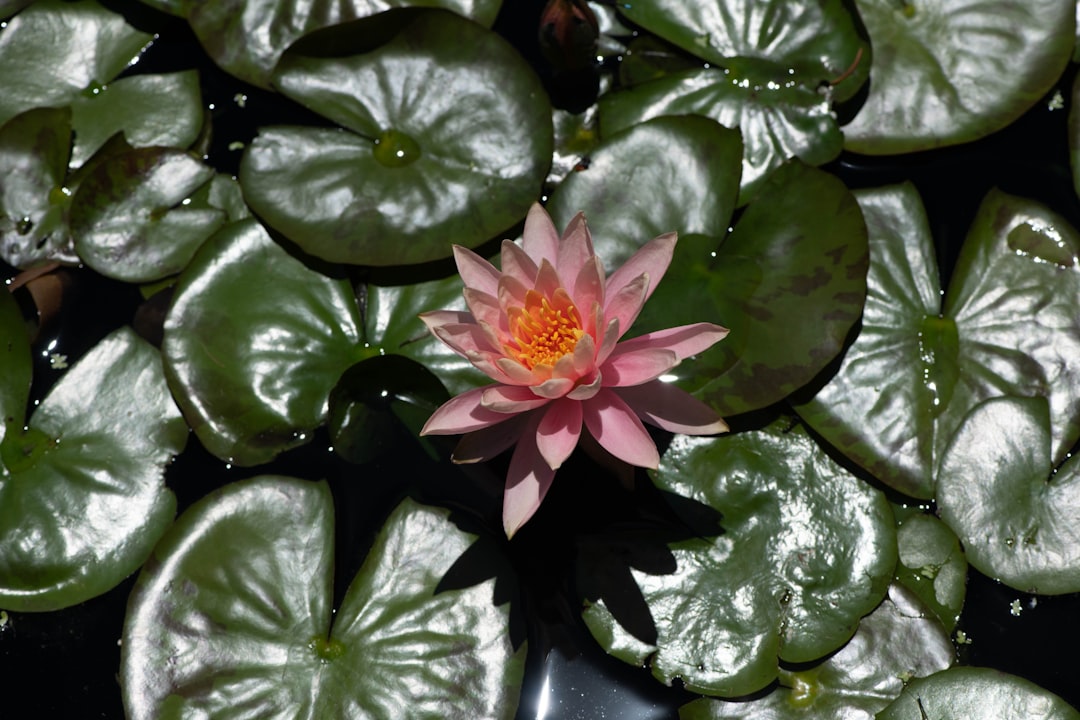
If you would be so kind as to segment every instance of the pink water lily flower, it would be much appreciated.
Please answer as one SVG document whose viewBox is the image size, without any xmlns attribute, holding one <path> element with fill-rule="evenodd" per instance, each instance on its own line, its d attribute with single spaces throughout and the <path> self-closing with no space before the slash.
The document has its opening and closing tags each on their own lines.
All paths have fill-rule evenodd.
<svg viewBox="0 0 1080 720">
<path fill-rule="evenodd" d="M 669 266 L 676 242 L 676 233 L 663 234 L 647 243 L 607 279 L 602 262 L 595 254 L 583 213 L 575 216 L 560 237 L 545 209 L 534 203 L 525 222 L 522 247 L 506 239 L 501 248 L 501 271 L 472 251 L 456 245 L 453 254 L 465 285 L 464 296 L 469 312 L 442 310 L 420 315 L 432 333 L 497 383 L 462 393 L 441 406 L 428 421 L 420 434 L 465 434 L 453 455 L 456 462 L 475 462 L 491 458 L 517 442 L 510 464 L 504 496 L 503 524 L 509 538 L 537 511 L 558 469 L 578 443 L 583 427 L 610 454 L 632 465 L 657 468 L 658 451 L 641 420 L 679 434 L 713 434 L 728 429 L 723 420 L 705 404 L 659 378 L 685 358 L 703 351 L 726 336 L 728 329 L 704 322 L 649 333 L 619 343 Z"/>
</svg>

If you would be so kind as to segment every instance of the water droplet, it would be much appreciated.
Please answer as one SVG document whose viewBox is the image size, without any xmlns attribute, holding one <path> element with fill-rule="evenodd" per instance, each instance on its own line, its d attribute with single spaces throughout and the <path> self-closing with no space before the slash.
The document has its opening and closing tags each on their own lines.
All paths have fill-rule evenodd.
<svg viewBox="0 0 1080 720">
<path fill-rule="evenodd" d="M 94 98 L 101 94 L 107 87 L 95 81 L 92 81 L 87 87 L 82 90 L 81 95 L 87 98 Z"/>
<path fill-rule="evenodd" d="M 376 160 L 383 166 L 392 168 L 408 166 L 420 157 L 421 151 L 419 144 L 407 134 L 392 130 L 387 130 L 375 140 L 373 151 Z"/>
<path fill-rule="evenodd" d="M 25 216 L 17 221 L 15 228 L 18 234 L 23 235 L 30 233 L 34 226 L 33 222 L 29 216 Z"/>
<path fill-rule="evenodd" d="M 1007 537 L 1005 540 L 1005 544 L 1009 547 L 1013 547 L 1015 544 L 1015 539 L 1012 537 Z"/>
</svg>

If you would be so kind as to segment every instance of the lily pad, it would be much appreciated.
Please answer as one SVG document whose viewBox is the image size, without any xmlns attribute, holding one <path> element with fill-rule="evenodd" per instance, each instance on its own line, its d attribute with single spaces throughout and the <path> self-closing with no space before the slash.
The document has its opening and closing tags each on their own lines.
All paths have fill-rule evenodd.
<svg viewBox="0 0 1080 720">
<path fill-rule="evenodd" d="M 21 611 L 45 611 L 71 606 L 111 589 L 145 561 L 154 545 L 173 520 L 176 499 L 163 483 L 164 466 L 183 449 L 188 431 L 163 379 L 158 351 L 125 328 L 106 337 L 65 374 L 34 412 L 27 428 L 9 425 L 0 448 L 0 606 Z"/>
<path fill-rule="evenodd" d="M 779 661 L 798 663 L 816 660 L 841 647 L 852 637 L 861 617 L 870 612 L 885 596 L 897 558 L 892 512 L 883 494 L 852 476 L 831 460 L 799 426 L 788 430 L 779 422 L 762 430 L 715 438 L 676 435 L 653 479 L 660 487 L 712 507 L 723 515 L 721 535 L 671 544 L 678 568 L 670 575 L 633 574 L 655 622 L 657 643 L 643 643 L 620 626 L 602 601 L 587 607 L 583 616 L 591 631 L 608 652 L 633 665 L 651 664 L 653 676 L 670 685 L 677 677 L 692 691 L 733 698 L 761 690 L 779 676 Z"/>
<path fill-rule="evenodd" d="M 689 4 L 676 0 L 624 3 L 619 9 L 636 23 L 707 61 L 707 67 L 678 72 L 625 91 L 607 95 L 600 101 L 601 134 L 606 135 L 655 116 L 689 113 L 707 115 L 729 128 L 740 128 L 745 146 L 740 203 L 749 202 L 766 176 L 793 156 L 815 166 L 837 158 L 844 142 L 832 110 L 832 102 L 847 99 L 865 82 L 870 66 L 870 46 L 859 35 L 852 17 L 841 0 L 712 0 Z"/>
<path fill-rule="evenodd" d="M 868 294 L 861 330 L 836 373 L 813 399 L 797 407 L 801 416 L 830 443 L 887 485 L 916 498 L 931 498 L 944 449 L 965 415 L 982 400 L 1003 395 L 1048 397 L 1050 402 L 1053 462 L 1060 462 L 1080 435 L 1080 318 L 1074 308 L 1080 285 L 1076 255 L 1080 247 L 1080 237 L 1061 217 L 1035 202 L 991 191 L 982 203 L 960 253 L 946 296 L 942 300 L 928 224 L 917 193 L 911 185 L 856 192 L 870 231 L 871 263 Z"/>
<path fill-rule="evenodd" d="M 348 131 L 295 127 L 265 128 L 245 152 L 239 178 L 249 204 L 264 220 L 313 255 L 336 262 L 372 265 L 413 264 L 450 256 L 452 243 L 474 247 L 519 222 L 538 195 L 552 157 L 551 112 L 541 85 L 527 63 L 499 36 L 449 12 L 430 11 L 411 15 L 390 41 L 367 53 L 335 58 L 285 55 L 273 79 L 282 92 L 345 127 Z"/>
<path fill-rule="evenodd" d="M 955 652 L 948 634 L 934 618 L 928 617 L 917 597 L 907 589 L 893 584 L 884 601 L 869 615 L 863 618 L 855 635 L 842 649 L 817 666 L 797 670 L 781 669 L 779 687 L 761 698 L 742 701 L 728 701 L 706 698 L 692 702 L 680 709 L 679 720 L 790 720 L 797 718 L 828 720 L 866 720 L 898 696 L 908 681 L 947 669 L 952 665 Z"/>
<path fill-rule="evenodd" d="M 65 186 L 72 134 L 70 109 L 36 108 L 20 114 L 0 127 L 0 175 L 4 180 L 0 185 L 0 258 L 14 267 L 24 268 L 44 260 L 56 259 L 73 263 L 77 261 L 67 220 L 71 199 L 71 190 Z"/>
<path fill-rule="evenodd" d="M 242 80 L 267 89 L 272 89 L 271 74 L 280 57 L 290 45 L 303 36 L 317 30 L 372 16 L 394 8 L 413 7 L 435 7 L 444 8 L 469 18 L 486 27 L 491 26 L 501 6 L 501 0 L 317 0 L 298 5 L 292 0 L 183 0 L 180 6 L 204 48 L 218 65 Z"/>
<path fill-rule="evenodd" d="M 138 57 L 152 39 L 152 35 L 138 31 L 127 23 L 122 16 L 106 9 L 93 0 L 66 2 L 62 0 L 38 0 L 9 20 L 0 36 L 0 67 L 4 67 L 4 91 L 0 96 L 0 125 L 21 112 L 34 107 L 57 107 L 67 105 L 85 92 L 92 93 L 113 79 Z"/>
<path fill-rule="evenodd" d="M 180 276 L 171 309 L 165 320 L 162 349 L 166 376 L 189 423 L 208 451 L 237 466 L 265 463 L 284 450 L 301 444 L 326 420 L 328 395 L 346 368 L 366 356 L 360 343 L 360 318 L 350 283 L 313 270 L 274 242 L 258 222 L 248 219 L 227 225 L 204 244 Z"/>
<path fill-rule="evenodd" d="M 102 162 L 83 180 L 71 203 L 70 221 L 77 254 L 88 265 L 104 275 L 129 282 L 150 282 L 177 273 L 185 267 L 199 246 L 226 221 L 226 212 L 208 207 L 190 207 L 190 195 L 214 177 L 213 170 L 182 150 L 155 147 L 131 150 Z"/>
<path fill-rule="evenodd" d="M 169 74 L 132 76 L 120 79 L 105 86 L 96 86 L 74 98 L 71 104 L 76 138 L 70 162 L 72 168 L 79 167 L 116 132 L 123 132 L 128 143 L 134 147 L 160 146 L 186 149 L 197 139 L 203 123 L 203 111 L 197 70 Z"/>
<path fill-rule="evenodd" d="M 965 600 L 968 563 L 957 537 L 949 527 L 932 515 L 913 514 L 899 525 L 897 534 L 899 561 L 896 574 L 897 581 L 916 594 L 925 605 L 933 611 L 949 633 L 956 627 Z"/>
<path fill-rule="evenodd" d="M 581 209 L 587 212 L 597 252 L 612 270 L 653 236 L 674 230 L 681 235 L 670 267 L 631 330 L 632 334 L 703 321 L 715 322 L 732 330 L 725 341 L 670 371 L 684 389 L 697 392 L 725 416 L 755 409 L 777 402 L 812 379 L 843 349 L 846 337 L 861 312 L 866 290 L 867 247 L 865 225 L 853 196 L 837 178 L 795 161 L 777 170 L 728 235 L 736 193 L 740 152 L 737 134 L 703 117 L 660 117 L 609 138 L 592 155 L 588 169 L 571 174 L 555 193 L 548 207 L 559 225 Z M 688 286 L 697 289 L 692 303 L 686 302 Z"/>
<path fill-rule="evenodd" d="M 942 519 L 957 532 L 973 567 L 1016 588 L 1032 593 L 1057 594 L 1080 591 L 1080 533 L 1075 523 L 1080 505 L 1080 459 L 1071 458 L 1055 471 L 1051 455 L 1052 436 L 1047 402 L 1041 398 L 994 398 L 979 405 L 965 418 L 943 458 L 938 481 L 938 505 Z"/>
<path fill-rule="evenodd" d="M 523 670 L 523 654 L 510 648 L 507 611 L 492 604 L 492 580 L 466 589 L 439 591 L 438 584 L 474 539 L 449 523 L 446 512 L 404 501 L 389 517 L 336 612 L 332 609 L 334 520 L 332 498 L 327 485 L 282 477 L 262 476 L 220 489 L 188 509 L 162 541 L 134 589 L 124 627 L 121 678 L 127 715 L 134 720 L 168 717 L 450 718 L 513 719 Z"/>
<path fill-rule="evenodd" d="M 969 720 L 974 717 L 983 720 L 1015 720 L 1019 718 L 1038 718 L 1042 720 L 1080 720 L 1080 713 L 1057 696 L 1024 679 L 988 668 L 970 667 L 955 667 L 939 673 L 912 681 L 897 700 L 876 716 L 877 720 L 914 720 L 918 718 L 931 718 L 935 720 Z"/>
<path fill-rule="evenodd" d="M 975 140 L 1007 126 L 1043 97 L 1060 77 L 1073 52 L 1076 28 L 1076 8 L 1073 0 L 937 0 L 931 3 L 918 0 L 855 0 L 875 50 L 868 97 L 857 115 L 844 129 L 846 149 L 869 154 L 890 154 L 916 151 Z"/>
</svg>

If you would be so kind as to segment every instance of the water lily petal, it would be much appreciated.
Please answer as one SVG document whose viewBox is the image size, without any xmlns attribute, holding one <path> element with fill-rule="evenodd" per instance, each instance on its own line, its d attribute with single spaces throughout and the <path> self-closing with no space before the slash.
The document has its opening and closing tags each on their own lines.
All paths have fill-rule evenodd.
<svg viewBox="0 0 1080 720">
<path fill-rule="evenodd" d="M 516 307 L 521 308 L 525 306 L 526 295 L 529 289 L 518 280 L 508 275 L 500 276 L 497 288 L 496 295 L 501 310 L 504 314 L 508 314 L 510 307 Z"/>
<path fill-rule="evenodd" d="M 511 384 L 520 385 L 530 385 L 535 384 L 535 380 L 534 373 L 519 362 L 510 358 L 503 357 L 495 361 L 498 368 L 508 377 L 513 381 Z"/>
<path fill-rule="evenodd" d="M 597 371 L 592 379 L 586 383 L 577 385 L 574 389 L 567 393 L 566 397 L 573 400 L 585 400 L 594 397 L 603 384 L 603 377 L 601 372 Z"/>
<path fill-rule="evenodd" d="M 477 388 L 466 392 L 452 398 L 435 411 L 421 430 L 421 435 L 432 434 L 436 435 L 465 433 L 481 429 L 505 421 L 509 416 L 503 413 L 498 413 L 481 406 L 481 399 L 487 388 Z"/>
<path fill-rule="evenodd" d="M 553 265 L 545 259 L 540 264 L 536 278 L 534 289 L 545 297 L 550 298 L 563 286 L 563 284 Z"/>
<path fill-rule="evenodd" d="M 675 353 L 680 360 L 704 351 L 728 335 L 729 330 L 716 324 L 704 322 L 680 326 L 646 334 L 619 343 L 612 356 L 625 352 L 633 352 L 646 347 L 667 349 Z"/>
<path fill-rule="evenodd" d="M 479 324 L 487 324 L 498 332 L 508 334 L 509 330 L 508 323 L 497 298 L 493 295 L 469 288 L 464 288 L 463 295 L 467 306 L 475 321 Z"/>
<path fill-rule="evenodd" d="M 635 412 L 613 391 L 607 388 L 601 388 L 593 398 L 582 402 L 584 424 L 595 440 L 605 449 L 616 457 L 633 465 L 656 469 L 659 461 L 659 456 L 654 443 Z"/>
<path fill-rule="evenodd" d="M 453 245 L 453 251 L 456 264 L 465 286 L 496 296 L 498 283 L 501 273 L 490 263 L 471 250 L 458 245 Z"/>
<path fill-rule="evenodd" d="M 504 372 L 499 362 L 505 359 L 498 353 L 477 353 L 469 353 L 466 358 L 471 364 L 492 379 L 501 384 L 516 385 L 531 385 L 531 374 L 524 381 L 519 377 L 513 377 Z"/>
<path fill-rule="evenodd" d="M 580 436 L 583 418 L 582 406 L 578 401 L 562 398 L 552 402 L 543 413 L 537 429 L 536 442 L 540 453 L 552 470 L 557 470 L 570 455 L 576 446 Z"/>
<path fill-rule="evenodd" d="M 573 379 L 562 377 L 563 378 L 552 377 L 532 387 L 532 391 L 539 396 L 552 399 L 560 398 L 565 395 L 573 388 L 575 383 Z"/>
<path fill-rule="evenodd" d="M 595 334 L 597 326 L 593 320 L 593 312 L 585 312 L 596 305 L 603 306 L 605 295 L 605 290 L 602 263 L 599 258 L 593 257 L 590 261 L 586 262 L 577 275 L 573 285 L 571 297 L 579 312 L 584 325 L 584 330 L 590 334 Z"/>
<path fill-rule="evenodd" d="M 471 464 L 492 459 L 511 447 L 520 437 L 524 426 L 530 417 L 526 414 L 512 416 L 504 422 L 463 435 L 452 453 L 452 461 L 457 464 Z"/>
<path fill-rule="evenodd" d="M 465 357 L 473 353 L 502 352 L 501 346 L 492 343 L 492 338 L 482 327 L 475 323 L 455 323 L 432 328 L 432 332 L 443 342 L 456 352 Z"/>
<path fill-rule="evenodd" d="M 537 396 L 528 386 L 518 386 L 496 385 L 487 387 L 481 397 L 481 405 L 490 410 L 500 413 L 521 413 L 541 407 L 551 402 L 549 398 Z"/>
<path fill-rule="evenodd" d="M 418 316 L 429 330 L 434 331 L 434 329 L 445 325 L 470 323 L 474 321 L 474 317 L 470 312 L 447 310 L 438 310 L 421 313 Z"/>
<path fill-rule="evenodd" d="M 729 428 L 725 421 L 709 406 L 674 385 L 658 381 L 631 387 L 622 387 L 615 391 L 639 416 L 647 422 L 670 432 L 692 435 L 705 435 L 726 432 Z"/>
<path fill-rule="evenodd" d="M 510 462 L 504 494 L 503 511 L 503 522 L 505 534 L 510 538 L 533 516 L 550 488 L 555 473 L 541 455 L 536 442 L 536 428 L 539 421 L 539 414 L 534 413 L 535 417 L 524 428 Z"/>
<path fill-rule="evenodd" d="M 605 387 L 617 387 L 638 385 L 654 380 L 678 364 L 679 359 L 675 352 L 665 348 L 646 347 L 622 351 L 624 343 L 617 346 L 608 359 L 601 367 Z"/>
<path fill-rule="evenodd" d="M 620 323 L 618 318 L 613 318 L 608 321 L 601 344 L 596 354 L 595 364 L 599 365 L 603 363 L 615 348 L 618 340 L 622 333 Z"/>
<path fill-rule="evenodd" d="M 650 279 L 648 275 L 642 274 L 613 294 L 607 295 L 607 304 L 605 308 L 605 317 L 609 320 L 616 317 L 619 322 L 619 327 L 623 333 L 629 329 L 639 313 L 647 297 L 647 292 L 650 285 Z"/>
<path fill-rule="evenodd" d="M 538 270 L 538 266 L 527 254 L 523 249 L 510 240 L 503 240 L 501 247 L 501 267 L 503 274 L 513 277 L 527 287 L 533 286 Z"/>
<path fill-rule="evenodd" d="M 587 334 L 581 337 L 575 345 L 573 353 L 567 357 L 571 359 L 574 371 L 574 377 L 579 378 L 587 374 L 590 374 L 595 367 L 596 347 L 592 336 Z"/>
<path fill-rule="evenodd" d="M 641 274 L 647 274 L 650 281 L 645 297 L 646 301 L 661 280 L 671 262 L 678 235 L 672 232 L 658 236 L 644 245 L 619 268 L 611 275 L 607 282 L 607 291 L 610 296 L 636 280 Z"/>
<path fill-rule="evenodd" d="M 557 261 L 559 249 L 559 235 L 549 215 L 539 203 L 534 203 L 527 214 L 523 234 L 523 248 L 530 258 L 538 265 L 545 259 L 550 263 L 554 265 Z"/>
<path fill-rule="evenodd" d="M 572 218 L 563 234 L 559 249 L 558 259 L 556 267 L 560 276 L 571 281 L 577 277 L 583 268 L 595 255 L 590 233 L 583 213 L 579 212 Z"/>
</svg>

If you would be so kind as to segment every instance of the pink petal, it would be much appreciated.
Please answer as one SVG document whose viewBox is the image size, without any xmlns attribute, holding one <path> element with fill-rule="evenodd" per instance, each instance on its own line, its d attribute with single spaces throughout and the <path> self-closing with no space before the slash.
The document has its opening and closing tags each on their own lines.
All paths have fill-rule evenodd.
<svg viewBox="0 0 1080 720">
<path fill-rule="evenodd" d="M 495 295 L 497 298 L 502 313 L 505 315 L 510 307 L 524 307 L 526 295 L 528 288 L 518 280 L 508 275 L 502 275 L 499 281 Z"/>
<path fill-rule="evenodd" d="M 532 392 L 539 396 L 552 399 L 560 398 L 565 395 L 573 388 L 575 383 L 573 379 L 553 377 L 539 384 L 532 387 Z"/>
<path fill-rule="evenodd" d="M 505 315 L 496 297 L 470 288 L 464 288 L 463 295 L 466 303 L 473 317 L 478 324 L 486 324 L 498 332 L 508 335 L 509 329 Z"/>
<path fill-rule="evenodd" d="M 547 259 L 552 265 L 557 262 L 559 246 L 559 235 L 548 213 L 539 203 L 534 203 L 531 207 L 526 218 L 523 234 L 523 247 L 525 252 L 538 266 L 541 261 Z"/>
<path fill-rule="evenodd" d="M 603 363 L 615 348 L 618 340 L 622 333 L 618 318 L 612 318 L 607 325 L 600 347 L 597 352 L 595 361 L 598 365 Z"/>
<path fill-rule="evenodd" d="M 482 395 L 488 388 L 475 388 L 452 398 L 435 411 L 421 430 L 421 435 L 436 434 L 434 435 L 466 433 L 478 430 L 504 421 L 510 416 L 484 408 L 481 404 Z"/>
<path fill-rule="evenodd" d="M 569 399 L 576 400 L 586 400 L 595 396 L 602 386 L 602 374 L 598 371 L 590 382 L 586 384 L 579 384 L 565 396 Z"/>
<path fill-rule="evenodd" d="M 547 260 L 543 260 L 540 265 L 536 278 L 534 289 L 547 298 L 551 298 L 563 285 L 559 275 L 553 266 Z"/>
<path fill-rule="evenodd" d="M 472 288 L 495 296 L 499 279 L 501 274 L 493 265 L 472 251 L 459 245 L 453 245 L 453 251 L 458 270 L 466 287 Z"/>
<path fill-rule="evenodd" d="M 671 328 L 639 336 L 620 343 L 616 349 L 615 353 L 635 351 L 644 348 L 660 348 L 672 351 L 681 360 L 704 351 L 728 335 L 728 329 L 715 324 L 703 322 Z"/>
<path fill-rule="evenodd" d="M 468 312 L 449 310 L 438 310 L 421 313 L 418 316 L 428 329 L 434 331 L 435 328 L 445 325 L 469 323 L 474 322 L 474 316 Z"/>
<path fill-rule="evenodd" d="M 501 267 L 503 274 L 513 277 L 527 287 L 532 287 L 535 281 L 538 268 L 536 263 L 527 255 L 525 251 L 510 240 L 503 240 L 501 247 Z"/>
<path fill-rule="evenodd" d="M 523 414 L 510 417 L 507 421 L 465 434 L 458 443 L 452 454 L 452 461 L 457 464 L 470 464 L 489 460 L 499 455 L 518 441 L 525 423 L 529 421 L 529 415 Z"/>
<path fill-rule="evenodd" d="M 580 402 L 563 398 L 553 402 L 543 414 L 537 429 L 536 441 L 540 453 L 552 470 L 557 470 L 570 455 L 576 446 L 580 436 L 583 414 Z"/>
<path fill-rule="evenodd" d="M 620 336 L 628 330 L 638 315 L 647 297 L 647 293 L 650 283 L 649 276 L 643 274 L 617 291 L 614 295 L 608 294 L 605 310 L 605 318 L 609 320 L 616 318 L 619 322 Z"/>
<path fill-rule="evenodd" d="M 572 218 L 563 234 L 556 267 L 560 276 L 569 280 L 576 278 L 586 264 L 592 260 L 595 256 L 590 234 L 583 213 L 579 212 Z"/>
<path fill-rule="evenodd" d="M 538 408 L 551 402 L 549 398 L 538 397 L 530 388 L 523 386 L 515 386 L 498 385 L 487 387 L 481 398 L 481 406 L 499 413 L 519 413 Z"/>
<path fill-rule="evenodd" d="M 471 324 L 449 324 L 433 328 L 432 331 L 439 339 L 456 352 L 466 357 L 474 353 L 501 352 L 501 348 L 497 345 L 493 345 L 490 337 L 481 326 L 471 322 Z"/>
<path fill-rule="evenodd" d="M 504 360 L 501 354 L 493 353 L 471 353 L 466 357 L 472 365 L 500 384 L 517 385 L 531 385 L 531 374 L 523 381 L 518 378 L 512 377 L 503 371 L 500 361 Z"/>
<path fill-rule="evenodd" d="M 574 377 L 579 378 L 586 374 L 589 374 L 595 367 L 596 347 L 592 335 L 585 334 L 579 339 L 574 348 L 573 353 L 569 356 L 572 360 L 574 371 Z"/>
<path fill-rule="evenodd" d="M 572 290 L 572 299 L 582 317 L 585 331 L 591 334 L 596 332 L 596 328 L 591 310 L 596 305 L 603 306 L 605 293 L 602 262 L 597 258 L 593 257 L 591 261 L 585 263 L 581 270 L 577 275 Z"/>
<path fill-rule="evenodd" d="M 535 380 L 533 372 L 517 361 L 507 357 L 503 357 L 495 361 L 498 368 L 508 377 L 513 381 L 512 384 L 519 385 L 531 385 L 535 383 Z"/>
<path fill-rule="evenodd" d="M 674 385 L 658 381 L 654 381 L 643 385 L 619 388 L 615 392 L 645 421 L 668 431 L 692 435 L 704 435 L 726 432 L 729 428 L 722 418 L 706 404 Z"/>
<path fill-rule="evenodd" d="M 602 387 L 594 398 L 582 402 L 584 423 L 586 427 L 599 444 L 614 456 L 633 465 L 655 469 L 658 465 L 659 456 L 654 443 L 635 413 L 614 391 Z"/>
<path fill-rule="evenodd" d="M 503 511 L 503 524 L 507 537 L 511 538 L 535 513 L 549 489 L 555 473 L 541 455 L 536 442 L 536 430 L 539 419 L 539 413 L 536 418 L 530 421 L 524 428 L 510 462 L 504 494 Z"/>
<path fill-rule="evenodd" d="M 646 347 L 623 351 L 623 346 L 628 343 L 622 343 L 616 347 L 614 351 L 600 369 L 604 376 L 604 387 L 634 386 L 654 380 L 678 364 L 679 358 L 673 351 L 663 348 Z"/>
<path fill-rule="evenodd" d="M 671 262 L 678 235 L 673 232 L 661 235 L 648 242 L 611 275 L 607 282 L 608 294 L 616 293 L 643 274 L 647 275 L 650 281 L 645 300 L 649 297 L 662 278 Z"/>
</svg>

